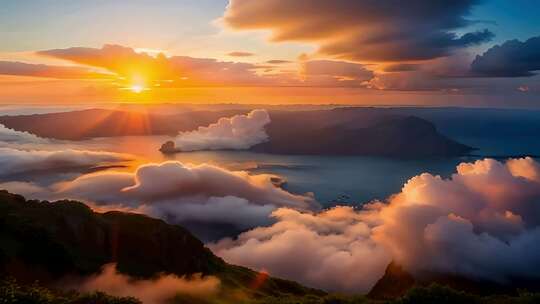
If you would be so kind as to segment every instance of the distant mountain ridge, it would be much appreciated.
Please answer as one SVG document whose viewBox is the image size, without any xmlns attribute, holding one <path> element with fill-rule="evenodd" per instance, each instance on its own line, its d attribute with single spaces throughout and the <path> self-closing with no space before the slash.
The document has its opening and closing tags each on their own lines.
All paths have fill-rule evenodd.
<svg viewBox="0 0 540 304">
<path fill-rule="evenodd" d="M 271 122 L 266 128 L 270 141 L 252 147 L 251 151 L 280 154 L 333 155 L 363 155 L 411 158 L 411 157 L 432 157 L 457 156 L 466 154 L 473 149 L 457 142 L 439 133 L 434 125 L 430 122 L 412 115 L 396 114 L 361 108 L 338 108 L 327 110 L 288 111 L 278 110 L 269 111 Z M 79 111 L 45 114 L 0 117 L 0 122 L 9 128 L 32 133 L 42 137 L 71 140 L 78 140 L 99 137 L 138 135 L 174 135 L 181 131 L 189 131 L 216 122 L 219 118 L 248 113 L 246 110 L 197 111 L 169 115 L 111 110 L 91 109 Z"/>
<path fill-rule="evenodd" d="M 271 140 L 252 147 L 253 151 L 269 153 L 286 154 L 321 155 L 362 155 L 404 158 L 452 156 L 462 155 L 467 153 L 473 149 L 454 141 L 438 133 L 434 125 L 428 121 L 414 116 L 402 115 L 373 114 L 355 109 L 341 108 L 331 110 L 296 112 L 289 111 L 271 112 L 272 121 L 266 129 Z"/>
</svg>

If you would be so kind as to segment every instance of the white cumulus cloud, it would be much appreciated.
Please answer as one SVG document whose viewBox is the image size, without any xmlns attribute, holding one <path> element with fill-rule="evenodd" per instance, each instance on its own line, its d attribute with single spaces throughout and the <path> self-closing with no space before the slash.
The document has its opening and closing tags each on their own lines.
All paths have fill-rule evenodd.
<svg viewBox="0 0 540 304">
<path fill-rule="evenodd" d="M 457 168 L 457 173 L 446 179 L 426 173 L 411 178 L 404 186 L 401 192 L 391 197 L 385 202 L 374 202 L 366 205 L 360 210 L 354 210 L 349 207 L 338 207 L 318 213 L 307 212 L 288 209 L 279 209 L 272 214 L 278 221 L 270 227 L 259 227 L 241 234 L 235 239 L 225 239 L 210 246 L 214 252 L 230 262 L 268 271 L 272 275 L 297 280 L 308 285 L 327 289 L 354 292 L 367 292 L 382 275 L 389 262 L 394 261 L 416 276 L 428 273 L 450 274 L 505 283 L 515 278 L 540 279 L 540 176 L 540 165 L 531 158 L 508 160 L 505 164 L 491 159 L 480 160 L 473 163 L 462 163 Z"/>
<path fill-rule="evenodd" d="M 150 164 L 142 165 L 134 172 L 105 171 L 83 175 L 72 180 L 60 182 L 48 187 L 40 187 L 32 183 L 14 182 L 1 184 L 4 188 L 34 198 L 49 199 L 61 199 L 66 198 L 82 200 L 91 204 L 98 210 L 118 210 L 140 212 L 176 223 L 194 222 L 205 223 L 209 226 L 213 224 L 227 224 L 235 227 L 234 231 L 241 231 L 262 225 L 270 224 L 273 220 L 268 217 L 278 207 L 288 207 L 301 210 L 317 209 L 318 205 L 311 195 L 298 195 L 290 193 L 275 184 L 275 176 L 268 174 L 251 175 L 244 171 L 232 171 L 206 164 L 194 166 L 186 165 L 176 161 L 169 161 L 159 164 Z"/>
<path fill-rule="evenodd" d="M 224 117 L 219 119 L 217 122 L 206 127 L 199 127 L 196 131 L 180 132 L 174 140 L 174 147 L 170 147 L 166 150 L 188 151 L 211 150 L 224 150 L 228 149 L 237 150 L 243 150 L 268 140 L 268 136 L 265 131 L 265 126 L 270 123 L 270 117 L 266 110 L 257 109 L 245 115 L 236 115 L 230 118 Z"/>
</svg>

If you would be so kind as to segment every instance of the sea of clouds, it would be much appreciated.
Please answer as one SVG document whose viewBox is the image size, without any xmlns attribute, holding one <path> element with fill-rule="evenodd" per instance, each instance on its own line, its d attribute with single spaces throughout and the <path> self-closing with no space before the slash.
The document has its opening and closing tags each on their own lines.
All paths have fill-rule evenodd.
<svg viewBox="0 0 540 304">
<path fill-rule="evenodd" d="M 213 251 L 227 261 L 257 269 L 265 269 L 274 275 L 297 280 L 308 285 L 325 289 L 355 292 L 367 292 L 383 274 L 388 263 L 394 261 L 416 276 L 428 273 L 448 274 L 507 283 L 514 278 L 540 279 L 540 257 L 537 253 L 540 249 L 540 164 L 531 158 L 509 159 L 505 164 L 489 158 L 471 163 L 462 163 L 457 167 L 457 171 L 449 180 L 426 173 L 411 178 L 403 187 L 401 192 L 394 195 L 384 202 L 372 202 L 357 210 L 350 207 L 339 206 L 320 212 L 307 212 L 289 209 L 278 209 L 271 215 L 278 221 L 269 227 L 259 227 L 243 233 L 234 239 L 225 239 L 210 245 Z"/>
<path fill-rule="evenodd" d="M 393 261 L 415 276 L 431 273 L 449 274 L 504 283 L 516 278 L 539 279 L 540 275 L 540 185 L 540 164 L 532 158 L 510 159 L 504 162 L 488 159 L 458 165 L 455 174 L 446 179 L 426 173 L 410 178 L 399 192 L 383 201 L 374 201 L 357 208 L 341 205 L 323 211 L 312 195 L 290 193 L 275 182 L 276 176 L 228 170 L 210 164 L 192 165 L 174 161 L 142 164 L 134 172 L 109 170 L 71 175 L 60 181 L 45 185 L 14 177 L 23 172 L 43 171 L 56 175 L 57 169 L 78 171 L 80 167 L 91 167 L 125 162 L 130 156 L 108 152 L 62 149 L 23 149 L 11 143 L 40 144 L 47 140 L 6 128 L 0 128 L 0 138 L 3 144 L 0 150 L 0 164 L 3 176 L 0 188 L 25 195 L 31 198 L 48 199 L 72 198 L 85 201 L 98 211 L 120 210 L 144 213 L 174 223 L 197 223 L 222 230 L 224 225 L 234 226 L 236 233 L 230 237 L 210 237 L 209 247 L 228 262 L 267 271 L 272 275 L 295 280 L 310 286 L 331 290 L 350 292 L 367 292 L 383 274 L 388 264 Z"/>
</svg>

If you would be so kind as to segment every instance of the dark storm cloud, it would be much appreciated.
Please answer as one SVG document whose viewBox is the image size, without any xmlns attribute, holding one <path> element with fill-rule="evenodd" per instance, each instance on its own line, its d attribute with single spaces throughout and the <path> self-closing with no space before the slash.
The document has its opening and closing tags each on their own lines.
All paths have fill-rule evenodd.
<svg viewBox="0 0 540 304">
<path fill-rule="evenodd" d="M 319 0 L 293 0 L 289 1 L 269 0 L 252 1 L 244 0 L 230 0 L 223 18 L 226 25 L 236 30 L 270 30 L 272 34 L 271 39 L 275 41 L 296 41 L 313 42 L 320 46 L 319 53 L 346 59 L 360 61 L 381 61 L 424 60 L 447 56 L 454 50 L 488 41 L 494 36 L 487 30 L 466 33 L 460 36 L 453 32 L 474 23 L 466 18 L 470 11 L 479 1 L 474 0 L 438 1 L 410 0 L 405 5 L 399 0 L 377 1 L 338 0 L 333 1 Z"/>
<path fill-rule="evenodd" d="M 471 65 L 471 70 L 474 75 L 486 77 L 529 77 L 536 74 L 533 72 L 540 70 L 540 36 L 530 38 L 524 42 L 517 40 L 511 40 L 507 41 L 501 45 L 497 45 L 491 48 L 481 55 L 477 56 Z"/>
</svg>

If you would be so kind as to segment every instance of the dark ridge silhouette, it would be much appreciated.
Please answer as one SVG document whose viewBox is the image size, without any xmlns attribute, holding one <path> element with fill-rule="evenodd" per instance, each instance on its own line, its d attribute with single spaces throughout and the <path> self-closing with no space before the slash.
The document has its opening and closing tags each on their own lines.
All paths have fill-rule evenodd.
<svg viewBox="0 0 540 304">
<path fill-rule="evenodd" d="M 285 154 L 320 155 L 359 155 L 382 156 L 404 158 L 415 158 L 464 155 L 473 149 L 456 142 L 438 133 L 434 125 L 427 121 L 413 116 L 374 114 L 354 109 L 333 109 L 335 110 L 299 112 L 271 112 L 272 121 L 267 128 L 270 141 L 253 146 L 252 150 L 258 152 Z"/>
<path fill-rule="evenodd" d="M 141 135 L 174 135 L 181 131 L 187 131 L 216 122 L 219 118 L 247 112 L 236 110 L 227 110 L 218 112 L 210 111 L 195 111 L 172 115 L 155 114 L 138 111 L 132 111 L 101 109 L 90 109 L 86 110 L 57 113 L 11 116 L 0 116 L 0 122 L 9 128 L 32 133 L 41 137 L 68 140 L 79 140 L 97 137 L 130 136 Z"/>
<path fill-rule="evenodd" d="M 138 278 L 151 278 L 163 273 L 189 277 L 193 273 L 217 276 L 222 282 L 219 294 L 213 298 L 203 299 L 180 295 L 170 303 L 238 303 L 241 294 L 241 303 L 311 303 L 321 304 L 338 303 L 343 304 L 364 303 L 368 304 L 387 303 L 391 304 L 420 303 L 538 303 L 540 294 L 516 290 L 517 287 L 533 290 L 540 285 L 518 281 L 506 286 L 449 276 L 431 276 L 421 279 L 415 278 L 393 263 L 389 265 L 385 274 L 374 287 L 367 297 L 363 296 L 329 294 L 319 290 L 304 287 L 297 283 L 267 276 L 245 268 L 228 264 L 214 255 L 184 228 L 142 215 L 118 212 L 96 213 L 80 202 L 66 200 L 54 202 L 27 200 L 22 196 L 0 191 L 0 275 L 0 298 L 10 297 L 12 303 L 121 304 L 133 304 L 140 303 L 137 299 L 112 297 L 99 292 L 83 294 L 54 289 L 67 279 L 97 273 L 105 263 L 115 262 L 119 272 Z"/>
<path fill-rule="evenodd" d="M 423 273 L 413 276 L 393 261 L 388 265 L 384 275 L 377 282 L 367 295 L 371 298 L 382 300 L 396 299 L 405 295 L 415 286 L 422 286 L 426 287 L 435 284 L 443 286 L 447 286 L 455 290 L 465 292 L 471 294 L 484 296 L 497 295 L 517 296 L 521 290 L 540 292 L 540 282 L 535 280 L 515 278 L 506 283 L 477 279 L 473 279 L 462 276 L 452 274 L 430 273 Z"/>
<path fill-rule="evenodd" d="M 275 110 L 269 111 L 271 122 L 266 128 L 270 141 L 252 147 L 251 151 L 280 154 L 331 155 L 359 155 L 382 156 L 402 158 L 440 157 L 465 155 L 472 150 L 469 146 L 458 143 L 439 133 L 434 125 L 428 121 L 411 115 L 395 114 L 383 109 L 359 108 L 339 108 L 328 110 L 293 111 Z M 0 117 L 0 123 L 12 129 L 29 132 L 42 137 L 61 139 L 78 140 L 97 137 L 136 135 L 174 135 L 181 131 L 190 131 L 202 126 L 206 126 L 217 121 L 220 117 L 228 117 L 238 114 L 245 114 L 249 110 L 195 111 L 169 115 L 113 110 L 92 109 L 87 110 L 61 113 Z M 166 145 L 161 150 L 166 153 L 170 152 Z"/>
<path fill-rule="evenodd" d="M 0 270 L 0 277 L 11 276 L 23 283 L 32 283 L 37 280 L 44 284 L 51 284 L 68 276 L 83 276 L 98 273 L 104 264 L 114 262 L 121 273 L 140 278 L 151 278 L 161 274 L 174 274 L 178 276 L 189 276 L 200 272 L 203 276 L 212 275 L 218 277 L 225 288 L 238 289 L 251 295 L 292 295 L 301 296 L 310 294 L 316 296 L 325 295 L 322 291 L 304 287 L 297 283 L 269 277 L 256 290 L 250 287 L 260 274 L 246 268 L 228 264 L 216 256 L 184 228 L 142 215 L 118 212 L 96 213 L 82 203 L 74 201 L 61 201 L 53 202 L 26 200 L 21 196 L 0 191 Z"/>
</svg>

